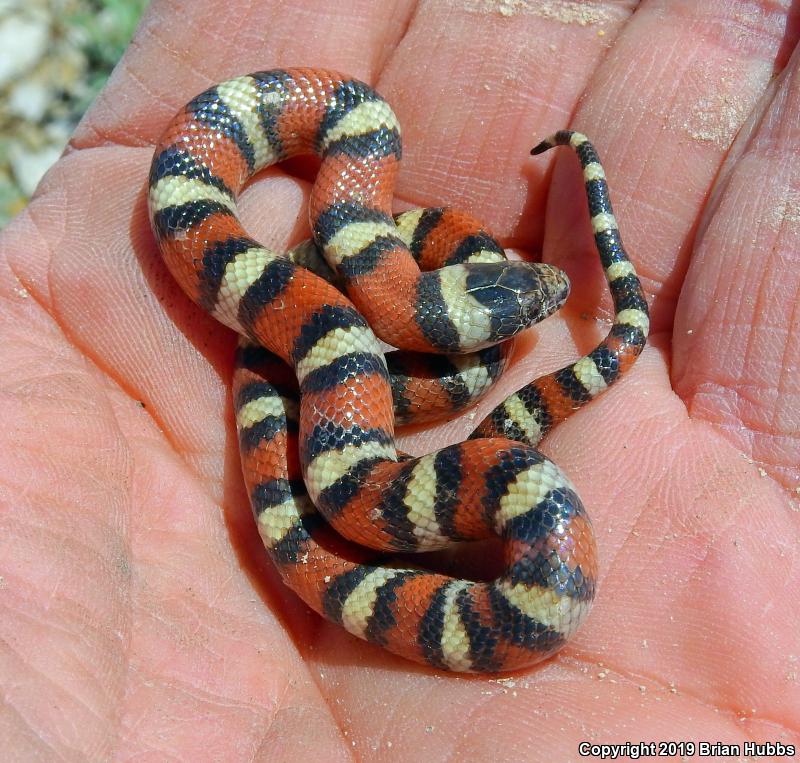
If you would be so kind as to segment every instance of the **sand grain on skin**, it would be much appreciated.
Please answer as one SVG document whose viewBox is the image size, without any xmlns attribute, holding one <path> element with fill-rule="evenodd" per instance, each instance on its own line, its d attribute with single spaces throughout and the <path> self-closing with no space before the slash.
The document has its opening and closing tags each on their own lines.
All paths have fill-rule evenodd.
<svg viewBox="0 0 800 763">
<path fill-rule="evenodd" d="M 528 0 L 461 0 L 454 3 L 469 12 L 490 13 L 497 13 L 503 16 L 512 16 L 520 14 L 526 14 L 557 21 L 566 24 L 574 24 L 585 26 L 600 24 L 611 21 L 611 14 L 605 9 L 571 1 L 559 2 Z"/>
</svg>

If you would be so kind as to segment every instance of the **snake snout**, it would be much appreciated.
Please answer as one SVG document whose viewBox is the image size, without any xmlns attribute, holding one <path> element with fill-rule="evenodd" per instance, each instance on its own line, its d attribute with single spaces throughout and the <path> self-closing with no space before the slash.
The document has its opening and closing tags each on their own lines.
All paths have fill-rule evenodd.
<svg viewBox="0 0 800 763">
<path fill-rule="evenodd" d="M 528 319 L 531 324 L 537 323 L 555 312 L 563 306 L 570 294 L 570 282 L 566 273 L 551 265 L 539 263 L 531 265 L 535 272 L 535 285 L 528 291 L 524 297 L 528 311 Z"/>
<path fill-rule="evenodd" d="M 513 336 L 529 326 L 534 324 L 549 316 L 563 305 L 569 293 L 570 285 L 566 273 L 550 265 L 515 261 L 515 262 L 473 264 L 469 266 L 471 271 L 467 280 L 467 292 L 491 314 L 492 324 L 492 341 L 500 341 Z"/>
</svg>

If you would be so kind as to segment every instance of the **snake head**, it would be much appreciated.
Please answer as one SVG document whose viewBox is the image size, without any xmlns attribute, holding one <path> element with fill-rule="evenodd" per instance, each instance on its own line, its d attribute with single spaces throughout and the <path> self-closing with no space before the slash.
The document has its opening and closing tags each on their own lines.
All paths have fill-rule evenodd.
<svg viewBox="0 0 800 763">
<path fill-rule="evenodd" d="M 484 306 L 491 319 L 491 336 L 488 342 L 497 342 L 511 337 L 552 314 L 562 306 L 568 297 L 570 285 L 567 275 L 556 267 L 546 264 L 514 261 L 498 263 L 472 263 L 461 266 L 469 269 L 466 281 L 466 291 L 473 300 Z"/>
</svg>

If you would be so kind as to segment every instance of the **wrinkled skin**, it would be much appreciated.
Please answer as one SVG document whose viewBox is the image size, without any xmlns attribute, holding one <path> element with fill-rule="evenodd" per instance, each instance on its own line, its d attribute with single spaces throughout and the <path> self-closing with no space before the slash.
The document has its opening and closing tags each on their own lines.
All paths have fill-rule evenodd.
<svg viewBox="0 0 800 763">
<path fill-rule="evenodd" d="M 339 3 L 202 2 L 153 4 L 120 67 L 29 206 L 1 238 L 2 468 L 0 530 L 0 743 L 4 759 L 311 760 L 577 760 L 577 742 L 673 739 L 800 742 L 799 476 L 800 70 L 798 3 L 628 2 L 588 4 L 456 2 Z M 567 269 L 574 287 L 568 308 L 524 337 L 516 366 L 477 416 L 525 381 L 576 358 L 602 337 L 611 304 L 593 251 L 575 157 L 565 150 L 532 160 L 527 149 L 556 128 L 571 126 L 589 133 L 605 160 L 620 227 L 650 297 L 654 322 L 651 342 L 629 377 L 551 434 L 542 447 L 576 482 L 598 530 L 601 574 L 596 608 L 572 643 L 547 664 L 505 682 L 441 675 L 389 656 L 315 617 L 278 583 L 257 538 L 240 478 L 229 392 L 234 337 L 188 303 L 159 262 L 147 223 L 144 191 L 153 143 L 173 112 L 195 93 L 228 76 L 290 63 L 335 68 L 374 83 L 397 110 L 406 133 L 397 207 L 452 203 L 477 214 L 509 244 Z M 277 247 L 303 238 L 311 165 L 297 162 L 268 174 L 243 194 L 243 218 L 257 237 Z M 418 453 L 463 438 L 477 419 L 467 416 L 400 442 Z"/>
</svg>

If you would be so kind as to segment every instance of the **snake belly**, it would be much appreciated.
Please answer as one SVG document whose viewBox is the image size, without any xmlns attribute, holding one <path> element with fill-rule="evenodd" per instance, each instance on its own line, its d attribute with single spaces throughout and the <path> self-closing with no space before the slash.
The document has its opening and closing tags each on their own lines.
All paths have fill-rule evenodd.
<svg viewBox="0 0 800 763">
<path fill-rule="evenodd" d="M 392 381 L 378 337 L 404 350 L 457 353 L 477 350 L 512 336 L 561 306 L 569 284 L 555 268 L 508 262 L 461 262 L 422 272 L 391 216 L 391 201 L 400 153 L 400 127 L 389 105 L 365 83 L 318 69 L 279 69 L 228 80 L 200 94 L 177 114 L 157 145 L 150 173 L 149 204 L 152 226 L 164 261 L 189 298 L 244 337 L 238 356 L 234 396 L 244 476 L 264 544 L 285 582 L 314 610 L 354 634 L 406 658 L 441 669 L 468 672 L 501 672 L 529 666 L 556 652 L 577 629 L 590 609 L 596 588 L 597 554 L 591 522 L 572 484 L 558 467 L 533 447 L 549 428 L 601 393 L 626 371 L 644 346 L 649 326 L 647 306 L 633 266 L 625 254 L 611 209 L 603 170 L 590 143 L 579 133 L 560 131 L 536 148 L 570 144 L 581 160 L 597 246 L 615 304 L 615 319 L 608 337 L 589 355 L 509 396 L 477 429 L 481 436 L 415 459 L 395 450 Z M 347 295 L 291 257 L 273 251 L 248 236 L 237 216 L 235 199 L 245 182 L 262 168 L 303 152 L 322 157 L 309 209 L 313 239 Z M 425 551 L 493 535 L 503 539 L 503 573 L 488 583 L 462 580 L 386 560 L 386 552 Z"/>
</svg>

